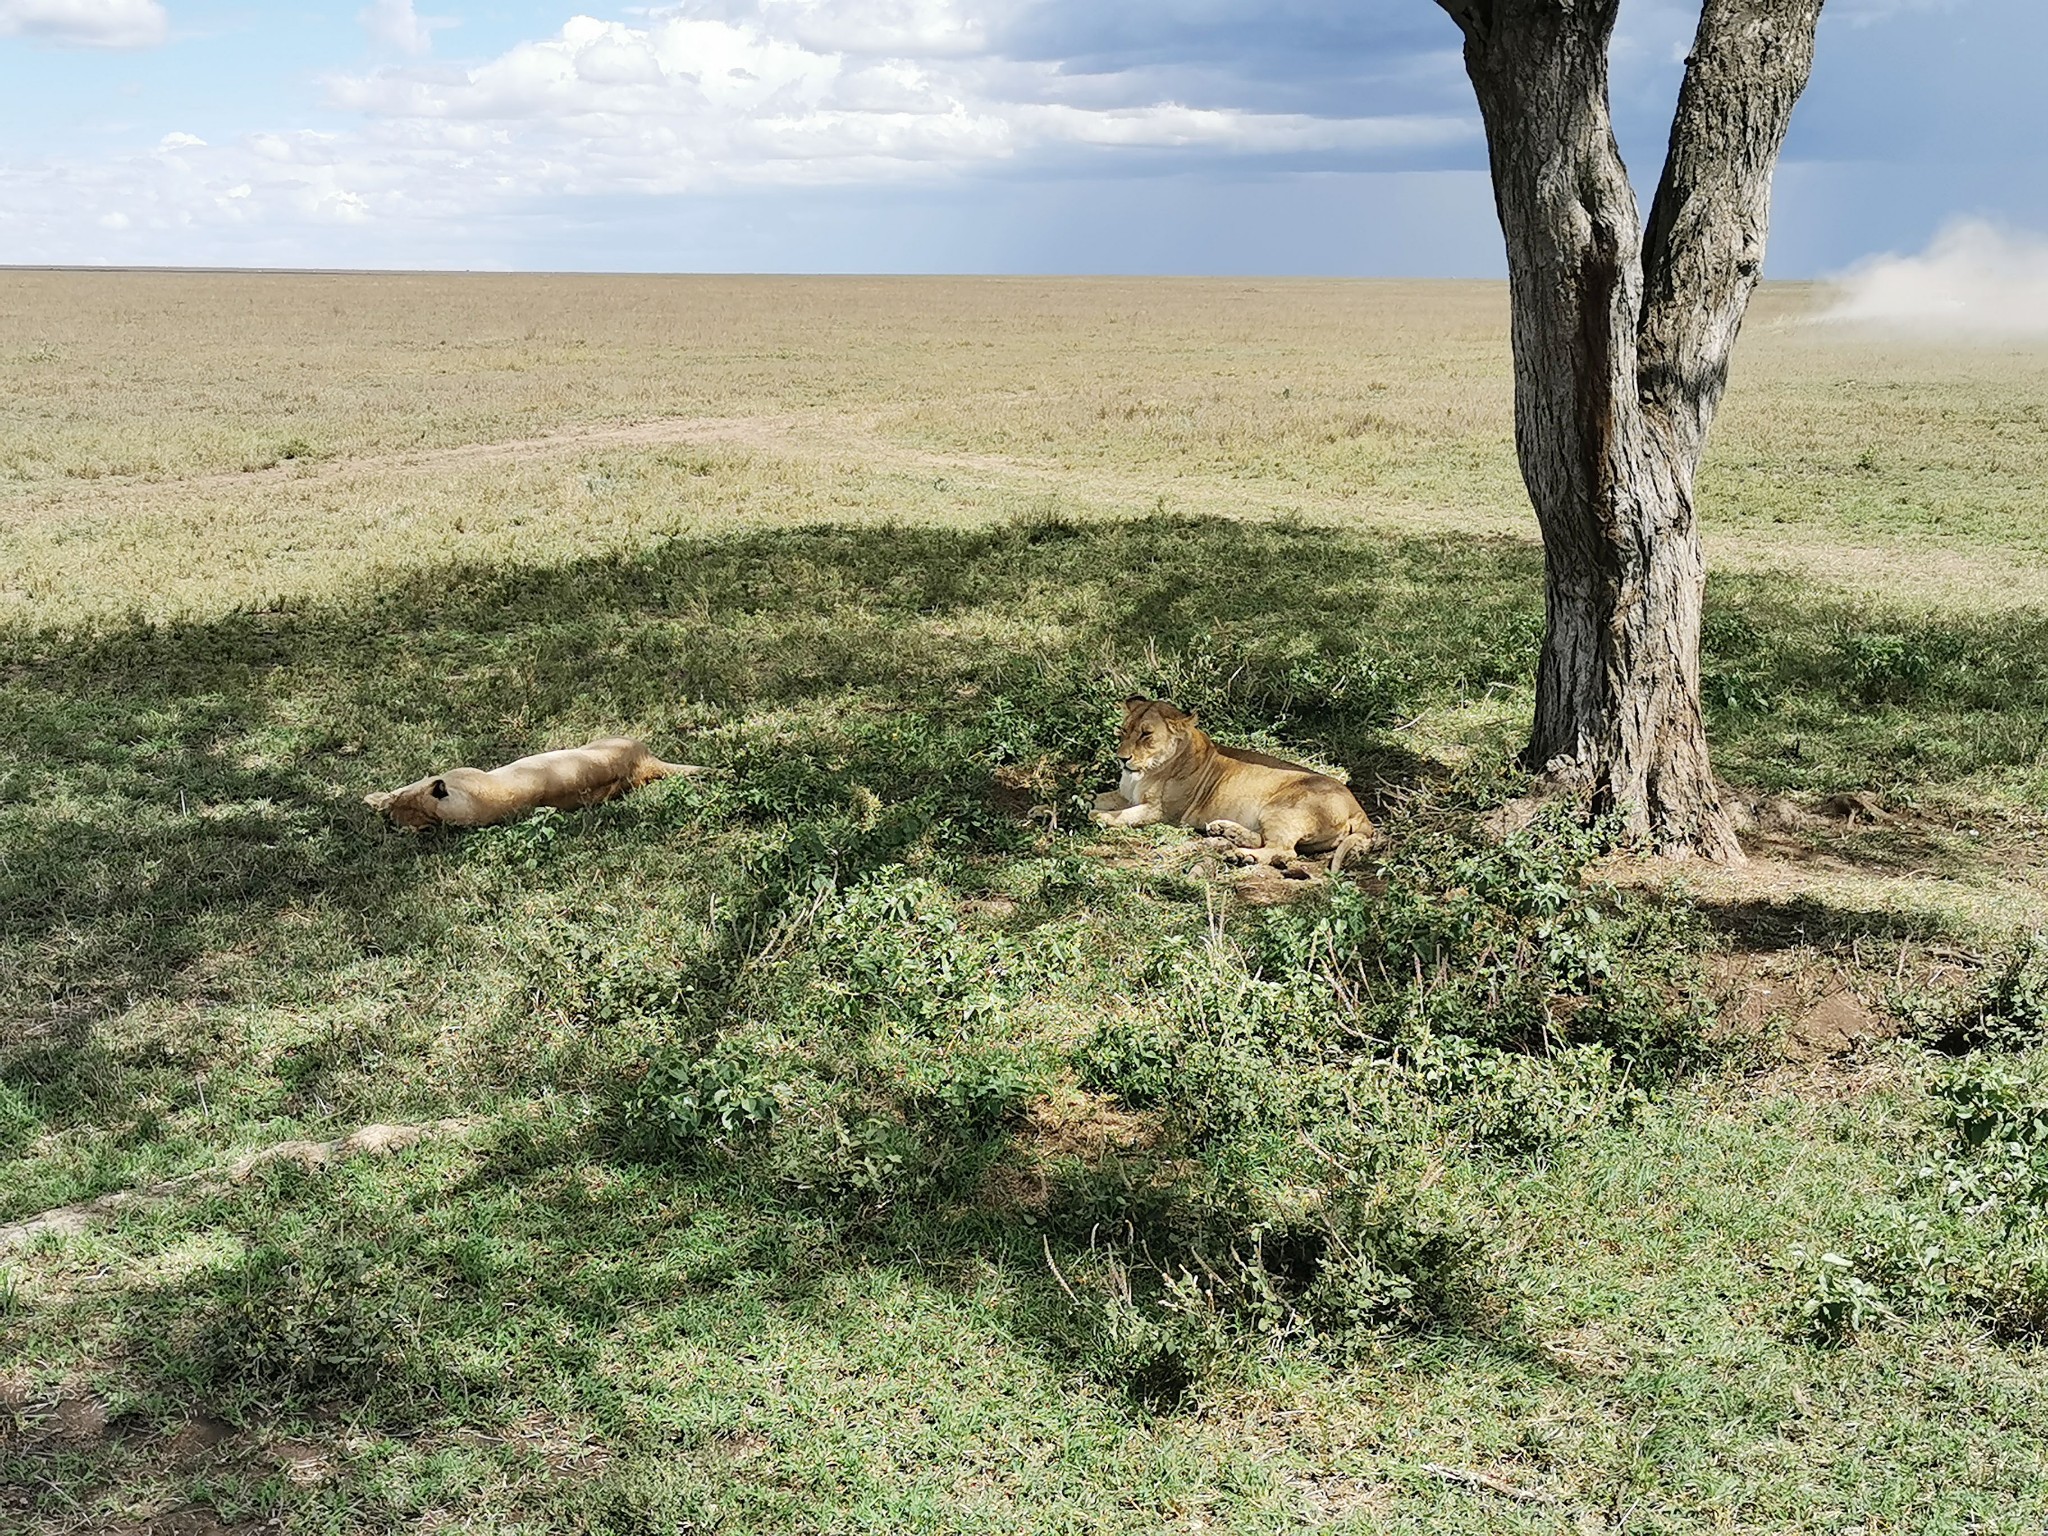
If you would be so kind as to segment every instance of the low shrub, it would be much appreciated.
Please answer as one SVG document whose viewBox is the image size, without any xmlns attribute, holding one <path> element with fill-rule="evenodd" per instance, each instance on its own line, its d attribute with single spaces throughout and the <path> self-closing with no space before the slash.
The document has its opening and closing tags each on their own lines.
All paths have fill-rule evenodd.
<svg viewBox="0 0 2048 1536">
<path fill-rule="evenodd" d="M 1913 635 L 1845 626 L 1836 636 L 1836 650 L 1851 692 L 1866 709 L 1907 699 L 1931 680 L 1942 657 L 1928 635 Z"/>
<path fill-rule="evenodd" d="M 1549 822 L 1499 849 L 1447 841 L 1413 850 L 1384 870 L 1382 891 L 1334 882 L 1325 897 L 1270 911 L 1246 929 L 1240 943 L 1168 944 L 1155 952 L 1147 979 L 1155 1007 L 1105 1023 L 1077 1054 L 1084 1083 L 1135 1105 L 1168 1107 L 1196 1147 L 1264 1123 L 1310 1124 L 1345 1110 L 1349 1076 L 1366 1064 L 1428 1103 L 1450 1106 L 1475 1144 L 1532 1155 L 1586 1127 L 1627 1115 L 1647 1089 L 1704 1063 L 1709 1016 L 1696 971 L 1695 936 L 1681 919 L 1646 902 L 1583 883 L 1583 869 L 1597 843 L 1566 823 Z"/>
<path fill-rule="evenodd" d="M 2012 1050 L 2027 1047 L 2048 1035 L 2048 931 L 2036 931 L 2019 941 L 2002 960 L 1988 969 L 1982 982 L 1959 1006 L 1922 1019 L 1922 1029 L 1934 1050 L 1950 1055 L 1987 1050 Z"/>
<path fill-rule="evenodd" d="M 711 1142 L 730 1147 L 744 1139 L 764 1136 L 780 1115 L 782 1104 L 794 1092 L 788 1083 L 771 1080 L 766 1068 L 730 1057 L 663 1056 L 650 1063 L 630 1093 L 624 1114 L 629 1140 L 642 1148 L 682 1153 Z"/>
<path fill-rule="evenodd" d="M 1895 1206 L 1871 1214 L 1860 1224 L 1866 1233 L 1845 1252 L 1793 1250 L 1790 1268 L 1806 1277 L 1794 1295 L 1795 1331 L 1814 1342 L 1835 1347 L 1891 1320 L 1955 1311 L 1974 1317 L 2001 1341 L 2026 1341 L 2048 1335 L 2048 1257 L 2039 1248 L 2039 1235 L 2048 1216 L 2048 1088 L 2026 1064 L 1996 1053 L 1978 1052 L 1938 1067 L 1929 1086 L 1940 1144 L 1936 1155 L 1914 1165 L 1898 1182 Z"/>
<path fill-rule="evenodd" d="M 2021 1251 L 2003 1256 L 1999 1261 L 1983 1266 L 1963 1290 L 1962 1297 L 1968 1310 L 1995 1340 L 2007 1344 L 2036 1346 L 2048 1341 L 2048 1251 L 2037 1240 Z"/>
<path fill-rule="evenodd" d="M 360 1234 L 352 1239 L 337 1229 L 286 1243 L 257 1244 L 203 1312 L 194 1358 L 216 1387 L 298 1407 L 389 1392 L 431 1368 L 420 1346 L 419 1311 L 404 1294 L 393 1261 Z"/>
<path fill-rule="evenodd" d="M 1165 1412 L 1184 1406 L 1208 1383 L 1255 1357 L 1313 1356 L 1341 1366 L 1395 1336 L 1473 1325 L 1499 1308 L 1479 1276 L 1483 1249 L 1475 1237 L 1423 1219 L 1411 1208 L 1349 1192 L 1289 1218 L 1256 1219 L 1224 1202 L 1195 1200 L 1157 1214 L 1166 1219 L 1092 1242 L 1080 1262 L 1058 1276 L 1072 1302 L 1077 1348 L 1091 1374 L 1146 1409 Z"/>
<path fill-rule="evenodd" d="M 876 1220 L 913 1197 L 956 1194 L 975 1185 L 1045 1078 L 1027 1059 L 997 1044 L 968 1048 L 963 1041 L 989 1037 L 997 1015 L 1022 984 L 1018 955 L 1000 935 L 966 931 L 944 886 L 891 864 L 844 888 L 821 886 L 799 921 L 789 921 L 717 992 L 715 1011 L 689 988 L 655 998 L 694 1014 L 700 1026 L 679 1045 L 655 1048 L 630 1077 L 619 1104 L 620 1140 L 642 1156 L 720 1160 L 769 1194 Z M 592 986 L 592 994 L 642 999 L 639 985 Z"/>
</svg>

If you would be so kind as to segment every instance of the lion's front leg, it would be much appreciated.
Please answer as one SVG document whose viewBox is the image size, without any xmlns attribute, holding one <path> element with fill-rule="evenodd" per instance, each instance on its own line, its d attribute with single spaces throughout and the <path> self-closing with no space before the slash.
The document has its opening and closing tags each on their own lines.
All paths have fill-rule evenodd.
<svg viewBox="0 0 2048 1536">
<path fill-rule="evenodd" d="M 1163 810 L 1155 803 L 1141 803 L 1128 806 L 1120 811 L 1111 812 L 1099 809 L 1094 814 L 1093 819 L 1097 824 L 1107 827 L 1137 827 L 1155 824 L 1164 819 Z"/>
<path fill-rule="evenodd" d="M 1300 818 L 1283 814 L 1265 820 L 1255 844 L 1232 838 L 1239 845 L 1232 850 L 1232 857 L 1244 864 L 1259 866 L 1292 879 L 1308 878 L 1312 867 L 1302 860 L 1300 850 L 1302 841 L 1313 829 L 1304 827 Z M 1210 830 L 1215 833 L 1223 830 L 1221 825 L 1212 822 Z"/>
<path fill-rule="evenodd" d="M 1120 777 L 1118 785 L 1114 790 L 1104 791 L 1095 798 L 1093 809 L 1096 813 L 1118 813 L 1141 803 L 1140 780 L 1138 775 L 1126 769 Z"/>
<path fill-rule="evenodd" d="M 1264 841 L 1261 834 L 1254 832 L 1235 821 L 1220 818 L 1210 821 L 1203 829 L 1205 835 L 1222 840 L 1241 850 L 1257 849 Z"/>
</svg>

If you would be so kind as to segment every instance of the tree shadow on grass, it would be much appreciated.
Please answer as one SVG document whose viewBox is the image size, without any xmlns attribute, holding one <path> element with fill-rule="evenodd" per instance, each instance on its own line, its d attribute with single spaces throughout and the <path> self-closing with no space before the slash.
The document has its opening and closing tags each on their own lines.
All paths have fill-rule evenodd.
<svg viewBox="0 0 2048 1536">
<path fill-rule="evenodd" d="M 1850 948 L 1858 941 L 1937 943 L 1957 938 L 1955 926 L 1936 913 L 1854 907 L 1823 901 L 1807 894 L 1780 899 L 1767 897 L 1730 901 L 1698 898 L 1694 905 L 1711 928 L 1727 936 L 1739 950 L 1760 954 L 1808 948 L 1826 951 Z"/>
<path fill-rule="evenodd" d="M 275 995 L 312 1014 L 380 995 L 415 1014 L 418 967 L 457 971 L 534 941 L 515 909 L 534 890 L 615 884 L 644 904 L 770 904 L 820 874 L 843 886 L 937 838 L 957 861 L 1001 862 L 1037 835 L 1002 798 L 1022 775 L 1056 798 L 1106 781 L 1116 699 L 1130 690 L 1173 694 L 1222 733 L 1345 764 L 1379 810 L 1444 768 L 1404 746 L 1395 726 L 1411 713 L 1527 683 L 1540 621 L 1540 556 L 1525 545 L 1474 540 L 1334 541 L 1325 530 L 1162 518 L 1099 526 L 1040 522 L 982 531 L 818 528 L 702 539 L 532 571 L 455 568 L 404 579 L 352 603 L 90 635 L 0 635 L 0 734 L 15 755 L 1 764 L 0 954 L 8 963 L 0 1079 L 36 1082 L 48 1125 L 127 1115 L 145 1086 L 177 1103 L 209 1045 L 104 1031 L 106 1019 L 141 1003 L 240 1005 Z M 739 1362 L 670 1427 L 629 1444 L 643 1458 L 691 1451 L 733 1428 L 754 1369 L 773 1375 L 756 1328 L 764 1318 L 829 1343 L 852 1279 L 969 1293 L 991 1263 L 1003 1282 L 986 1327 L 1069 1375 L 1093 1347 L 1067 1282 L 1099 1253 L 1100 1217 L 1117 1201 L 1130 1251 L 1169 1257 L 1180 1237 L 1171 1166 L 1069 1171 L 1039 1206 L 958 1190 L 852 1220 L 728 1175 L 634 1163 L 599 1142 L 562 1139 L 502 1151 L 416 1202 L 374 1199 L 372 1182 L 249 1191 L 223 1226 L 235 1255 L 135 1291 L 120 1339 L 157 1411 L 315 1414 L 444 1428 L 535 1411 L 545 1383 L 582 1383 L 542 1406 L 626 1425 L 596 1354 L 664 1310 L 706 1356 Z M 440 765 L 490 761 L 623 729 L 730 771 L 702 800 L 671 788 L 526 833 L 414 840 L 376 830 L 356 797 Z M 1893 932 L 1898 916 L 1747 905 L 1708 915 L 1758 948 Z M 1436 1344 L 1544 1368 L 1508 1328 L 1454 1323 Z M 1753 710 L 1716 722 L 1737 757 L 1764 755 L 1773 722 Z M 1847 620 L 1819 602 L 1758 617 L 1822 641 Z M 67 1496 L 108 1487 L 125 1474 L 114 1452 L 65 1470 Z M 1140 1354 L 1124 1355 L 1136 1396 L 1171 1392 Z M 1980 706 L 1913 672 L 1927 708 Z M 82 1331 L 101 1316 L 98 1294 L 68 1302 Z M 568 940 L 596 941 L 611 918 L 592 914 Z M 370 1472 L 335 1493 L 375 1503 Z"/>
<path fill-rule="evenodd" d="M 1447 770 L 1407 747 L 1395 726 L 1410 714 L 1528 685 L 1541 629 L 1540 551 L 1516 540 L 1334 538 L 1323 527 L 1162 517 L 1087 525 L 1042 518 L 980 530 L 825 527 L 695 538 L 543 568 L 450 567 L 409 575 L 351 601 L 95 631 L 0 633 L 0 1018 L 0 1074 L 27 1075 L 59 1119 L 135 1089 L 100 1023 L 140 1005 L 286 1004 L 305 1010 L 406 993 L 428 961 L 458 972 L 503 936 L 498 907 L 521 887 L 516 868 L 493 880 L 463 867 L 476 838 L 411 839 L 378 830 L 358 797 L 457 762 L 487 763 L 620 730 L 733 771 L 702 815 L 676 790 L 577 817 L 554 837 L 547 874 L 562 884 L 659 854 L 676 870 L 659 899 L 684 906 L 741 900 L 762 882 L 738 844 L 825 828 L 841 877 L 937 831 L 958 854 L 994 857 L 1019 847 L 1018 782 L 1035 802 L 1087 793 L 1109 780 L 1115 697 L 1130 690 L 1172 694 L 1225 737 L 1344 765 L 1377 815 Z M 1802 731 L 1801 774 L 1907 773 L 1934 741 L 1994 762 L 2036 763 L 2039 735 L 1986 713 L 2001 698 L 2021 715 L 2048 686 L 2003 625 L 1897 623 L 1756 579 L 1717 582 L 1707 665 L 1743 705 L 1716 714 L 1720 761 L 1765 770 L 1788 723 Z M 165 1059 L 161 1085 L 177 1103 L 196 1061 Z M 855 807 L 880 804 L 885 830 L 846 835 Z M 1901 735 L 1891 717 L 1909 706 L 1926 732 Z M 145 1051 L 178 1053 L 161 1030 Z"/>
<path fill-rule="evenodd" d="M 409 576 L 353 602 L 76 633 L 0 633 L 0 737 L 12 745 L 0 768 L 0 954 L 11 1033 L 1 1071 L 34 1054 L 43 1077 L 93 1058 L 94 1022 L 151 999 L 177 1004 L 287 997 L 306 1006 L 389 984 L 389 963 L 460 949 L 488 904 L 447 888 L 460 838 L 410 839 L 379 831 L 359 796 L 456 762 L 485 763 L 622 730 L 735 771 L 721 810 L 755 826 L 803 820 L 865 792 L 888 804 L 918 800 L 970 851 L 1015 845 L 998 812 L 996 774 L 1022 762 L 1068 791 L 1107 768 L 1116 687 L 1175 691 L 1217 724 L 1357 764 L 1378 782 L 1432 769 L 1386 734 L 1409 701 L 1525 673 L 1533 597 L 1526 549 L 1482 542 L 1330 543 L 1314 530 L 1166 518 L 1086 527 L 1042 522 L 983 531 L 821 528 L 692 540 L 535 570 L 458 567 Z M 626 805 L 577 818 L 569 862 L 650 830 L 674 844 L 711 833 Z M 1443 632 L 1444 595 L 1457 590 L 1465 634 Z"/>
<path fill-rule="evenodd" d="M 1921 783 L 1950 784 L 1973 774 L 2048 770 L 2048 605 L 1987 613 L 1892 611 L 1864 599 L 1818 594 L 1797 575 L 1717 575 L 1710 588 L 1703 640 L 1703 674 L 1716 766 L 1729 780 L 1771 791 L 1830 793 Z M 1884 829 L 1904 844 L 1915 829 L 1910 821 Z M 1872 852 L 1882 857 L 1886 840 L 1879 838 Z"/>
</svg>

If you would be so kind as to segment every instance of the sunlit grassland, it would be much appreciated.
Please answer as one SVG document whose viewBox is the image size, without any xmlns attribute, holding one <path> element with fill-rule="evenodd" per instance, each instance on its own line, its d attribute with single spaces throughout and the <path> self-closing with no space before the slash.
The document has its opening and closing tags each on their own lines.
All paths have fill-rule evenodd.
<svg viewBox="0 0 2048 1536">
<path fill-rule="evenodd" d="M 146 1526 L 515 1530 L 2037 1530 L 2048 1501 L 2040 1140 L 2048 966 L 2025 947 L 2048 902 L 2048 525 L 2041 352 L 1937 349 L 1808 325 L 1809 293 L 1765 292 L 1701 486 L 1715 562 L 1705 659 L 1716 763 L 1744 796 L 1795 808 L 1744 875 L 1644 870 L 1557 826 L 1502 852 L 1471 829 L 1507 793 L 1541 626 L 1540 560 L 1513 467 L 1502 295 L 1490 285 L 5 274 L 0 326 L 0 1222 L 365 1124 L 464 1117 L 468 1131 L 387 1157 L 187 1186 L 0 1258 L 0 1520 L 38 1531 Z M 1097 834 L 1080 807 L 1108 778 L 1116 698 L 1171 690 L 1221 733 L 1348 772 L 1390 834 L 1368 885 L 1285 902 L 1194 861 L 1181 833 Z M 591 811 L 465 836 L 405 838 L 370 822 L 363 790 L 619 731 L 722 771 Z M 1838 994 L 1902 1038 L 1789 1064 L 1778 1034 Z M 1751 1018 L 1720 990 L 1737 961 L 1776 988 Z M 64 1395 L 110 1415 L 66 1437 L 41 1411 Z M 1884 807 L 1875 826 L 1823 810 L 1851 791 Z"/>
<path fill-rule="evenodd" d="M 458 556 L 549 560 L 673 527 L 696 532 L 820 517 L 972 520 L 1050 496 L 1067 512 L 1293 513 L 1372 527 L 1529 532 L 1512 453 L 1502 294 L 1488 284 L 413 277 L 344 278 L 11 273 L 0 321 L 5 433 L 0 438 L 0 529 L 14 573 L 0 600 L 18 615 L 275 599 Z M 1855 590 L 1972 606 L 2031 601 L 2048 569 L 2038 485 L 2048 481 L 2040 414 L 2048 367 L 2038 349 L 1944 349 L 1809 325 L 1810 292 L 1768 289 L 1753 314 L 1701 489 L 1715 559 L 1729 568 L 1799 569 Z M 644 441 L 607 445 L 622 424 L 642 429 Z"/>
</svg>

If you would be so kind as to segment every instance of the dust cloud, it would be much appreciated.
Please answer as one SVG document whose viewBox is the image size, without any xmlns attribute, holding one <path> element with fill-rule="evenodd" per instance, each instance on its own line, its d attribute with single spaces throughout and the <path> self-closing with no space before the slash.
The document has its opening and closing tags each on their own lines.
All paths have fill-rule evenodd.
<svg viewBox="0 0 2048 1536">
<path fill-rule="evenodd" d="M 2048 238 L 2003 229 L 1981 220 L 1960 220 L 1945 227 L 1920 256 L 1888 254 L 1868 259 L 1837 278 L 1835 301 L 1815 317 L 1818 322 L 1878 325 L 1936 334 L 1989 339 L 2048 337 Z"/>
</svg>

